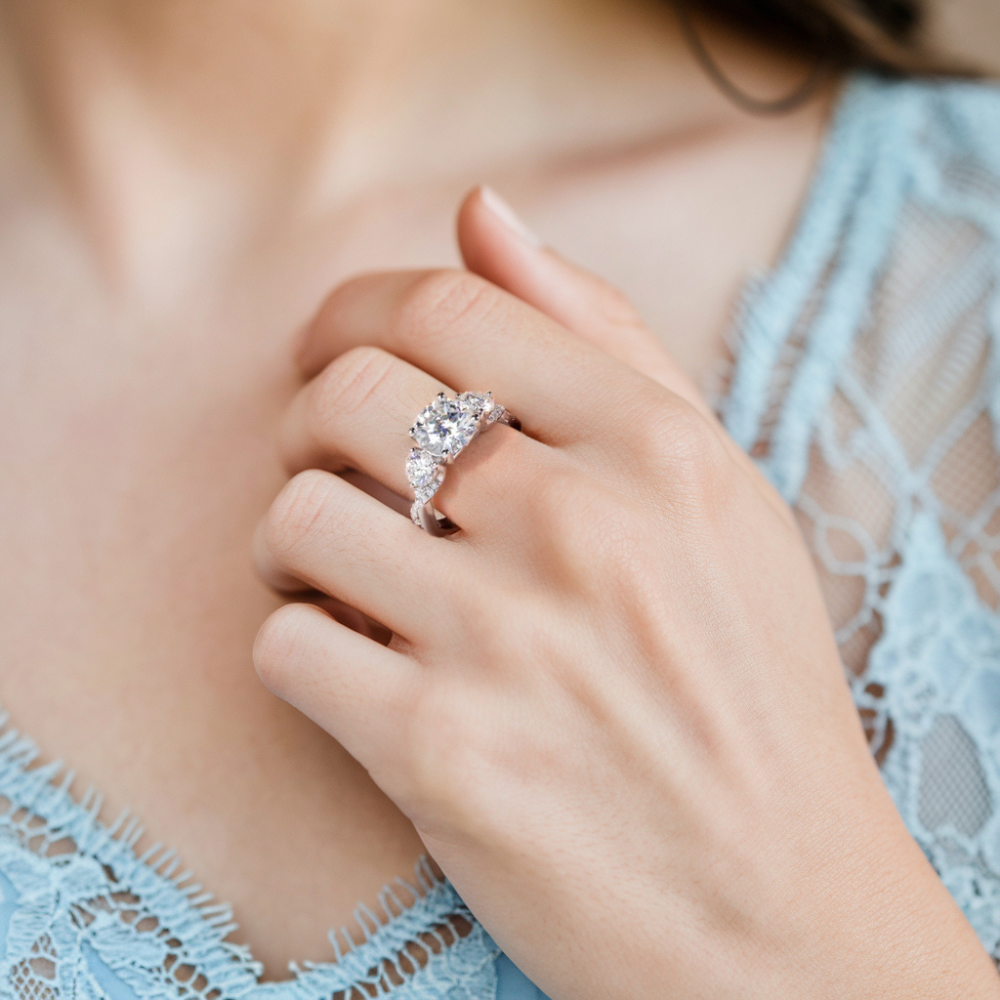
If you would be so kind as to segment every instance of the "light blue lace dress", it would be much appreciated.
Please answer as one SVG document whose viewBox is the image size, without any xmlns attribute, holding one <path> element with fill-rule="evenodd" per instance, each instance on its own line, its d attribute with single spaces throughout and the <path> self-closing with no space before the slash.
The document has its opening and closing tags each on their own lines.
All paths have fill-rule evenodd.
<svg viewBox="0 0 1000 1000">
<path fill-rule="evenodd" d="M 894 83 L 859 77 L 844 92 L 809 199 L 780 267 L 750 284 L 735 328 L 732 366 L 718 388 L 717 403 L 730 431 L 793 504 L 816 559 L 847 672 L 886 783 L 910 829 L 992 954 L 1000 957 L 1000 372 L 1000 90 L 977 84 Z M 99 825 L 96 797 L 74 801 L 58 765 L 37 767 L 33 745 L 8 729 L 0 743 L 0 1000 L 187 998 L 191 1000 L 362 1000 L 385 991 L 402 1000 L 536 1000 L 542 995 L 506 960 L 450 887 L 419 871 L 412 887 L 385 890 L 383 914 L 358 913 L 368 941 L 342 954 L 334 934 L 331 962 L 294 968 L 288 981 L 262 984 L 251 954 L 225 940 L 231 928 L 228 908 L 214 905 L 166 852 L 135 856 L 136 824 Z"/>
</svg>

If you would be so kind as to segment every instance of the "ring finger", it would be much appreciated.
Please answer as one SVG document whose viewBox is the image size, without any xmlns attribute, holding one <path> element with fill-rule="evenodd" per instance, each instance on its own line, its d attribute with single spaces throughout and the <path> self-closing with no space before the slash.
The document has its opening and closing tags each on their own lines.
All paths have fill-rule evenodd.
<svg viewBox="0 0 1000 1000">
<path fill-rule="evenodd" d="M 407 434 L 417 414 L 441 392 L 453 395 L 450 388 L 416 367 L 378 348 L 358 347 L 343 353 L 301 390 L 291 406 L 282 430 L 281 445 L 284 462 L 291 475 L 312 467 L 336 472 L 352 468 L 368 475 L 398 495 L 409 498 L 413 494 L 406 475 L 406 459 L 413 444 Z M 489 444 L 476 442 L 474 451 L 449 468 L 444 485 L 433 501 L 437 509 L 467 530 L 474 530 L 479 523 L 495 519 L 497 512 L 496 496 L 508 493 L 515 470 L 525 471 L 546 447 L 505 426 L 496 426 L 489 436 Z M 463 475 L 474 464 L 474 476 Z M 490 387 L 463 387 L 478 390 Z"/>
</svg>

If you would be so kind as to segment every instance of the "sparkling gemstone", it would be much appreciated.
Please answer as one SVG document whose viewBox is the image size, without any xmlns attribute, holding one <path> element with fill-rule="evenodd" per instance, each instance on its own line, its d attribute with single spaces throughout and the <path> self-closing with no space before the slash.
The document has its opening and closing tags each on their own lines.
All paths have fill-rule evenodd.
<svg viewBox="0 0 1000 1000">
<path fill-rule="evenodd" d="M 419 449 L 411 449 L 406 465 L 406 472 L 409 483 L 416 490 L 423 488 L 436 481 L 439 476 L 438 460 L 428 453 Z"/>
<path fill-rule="evenodd" d="M 421 449 L 440 460 L 457 455 L 473 438 L 478 428 L 478 415 L 465 408 L 456 400 L 448 399 L 443 393 L 420 413 L 410 433 L 413 439 Z"/>
<path fill-rule="evenodd" d="M 467 392 L 459 395 L 457 399 L 459 406 L 465 411 L 475 415 L 477 419 L 486 414 L 494 408 L 492 393 L 475 393 Z"/>
</svg>

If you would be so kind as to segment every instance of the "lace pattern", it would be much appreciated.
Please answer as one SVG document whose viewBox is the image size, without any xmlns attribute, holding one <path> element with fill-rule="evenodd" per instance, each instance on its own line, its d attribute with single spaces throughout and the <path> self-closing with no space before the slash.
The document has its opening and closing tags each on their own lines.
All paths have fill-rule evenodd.
<svg viewBox="0 0 1000 1000">
<path fill-rule="evenodd" d="M 739 311 L 737 360 L 717 404 L 728 428 L 793 505 L 813 552 L 849 679 L 884 779 L 911 831 L 993 955 L 1000 960 L 1000 390 L 1000 326 L 1000 92 L 986 85 L 882 81 L 859 77 L 843 97 L 810 198 L 781 266 L 751 284 Z M 368 939 L 355 949 L 341 948 L 332 934 L 337 962 L 304 965 L 285 983 L 263 983 L 249 951 L 226 941 L 232 925 L 229 909 L 212 903 L 168 851 L 133 852 L 140 830 L 128 819 L 106 829 L 97 822 L 97 797 L 75 802 L 57 764 L 38 768 L 33 746 L 7 729 L 0 738 L 0 1000 L 153 1000 L 361 1000 L 389 993 L 401 1000 L 531 1000 L 541 996 L 504 958 L 449 885 L 419 870 L 415 885 L 384 892 L 382 915 L 358 911 Z"/>
<path fill-rule="evenodd" d="M 721 403 L 729 428 L 793 505 L 814 556 L 855 698 L 884 778 L 906 823 L 994 958 L 1000 959 L 1000 522 L 1000 383 L 996 348 L 1000 321 L 1000 92 L 985 85 L 859 82 L 845 100 L 811 206 L 781 269 L 749 294 L 744 306 L 743 349 L 752 351 L 752 363 L 737 365 L 730 397 Z M 799 341 L 789 369 L 782 368 L 782 349 Z"/>
<path fill-rule="evenodd" d="M 384 891 L 382 918 L 362 908 L 356 916 L 367 937 L 364 944 L 347 951 L 331 933 L 337 963 L 307 963 L 286 983 L 259 983 L 260 968 L 246 949 L 225 940 L 234 927 L 228 906 L 215 904 L 187 872 L 178 874 L 176 856 L 155 846 L 140 857 L 132 849 L 142 832 L 135 820 L 124 817 L 108 829 L 96 820 L 101 801 L 93 794 L 78 803 L 69 795 L 72 773 L 61 775 L 58 764 L 32 768 L 38 751 L 9 728 L 0 739 L 0 997 L 22 1000 L 55 1000 L 59 997 L 117 1000 L 155 1000 L 178 996 L 194 1000 L 359 1000 L 389 992 L 407 1000 L 494 1000 L 496 984 L 495 961 L 499 951 L 446 882 L 437 881 L 424 865 L 417 869 L 417 884 Z"/>
</svg>

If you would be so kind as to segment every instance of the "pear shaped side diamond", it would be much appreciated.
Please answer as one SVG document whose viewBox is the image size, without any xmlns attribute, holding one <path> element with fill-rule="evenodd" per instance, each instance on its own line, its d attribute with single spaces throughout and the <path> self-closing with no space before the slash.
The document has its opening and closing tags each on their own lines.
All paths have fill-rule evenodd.
<svg viewBox="0 0 1000 1000">
<path fill-rule="evenodd" d="M 457 401 L 460 407 L 466 412 L 472 415 L 478 420 L 488 415 L 495 405 L 493 399 L 492 393 L 477 393 L 467 392 L 459 394 Z"/>
<path fill-rule="evenodd" d="M 427 452 L 419 449 L 411 449 L 406 465 L 406 472 L 409 483 L 414 490 L 421 490 L 440 480 L 441 474 L 439 460 Z"/>
</svg>

